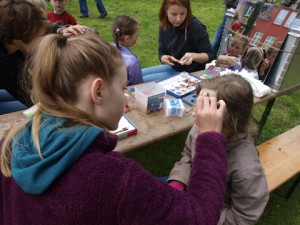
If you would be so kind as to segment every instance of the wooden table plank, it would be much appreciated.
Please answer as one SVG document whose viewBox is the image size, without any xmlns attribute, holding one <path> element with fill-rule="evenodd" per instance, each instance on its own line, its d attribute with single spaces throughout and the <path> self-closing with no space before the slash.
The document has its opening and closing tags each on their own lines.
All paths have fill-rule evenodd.
<svg viewBox="0 0 300 225">
<path fill-rule="evenodd" d="M 189 130 L 194 123 L 194 119 L 192 115 L 192 111 L 188 113 L 184 113 L 183 117 L 166 117 L 164 110 L 160 110 L 146 115 L 139 111 L 135 106 L 134 100 L 129 103 L 130 112 L 126 113 L 126 114 L 130 119 L 137 127 L 138 131 L 137 135 L 133 136 L 120 140 L 115 150 L 123 153 L 131 151 L 149 144 L 175 135 Z M 192 107 L 187 106 L 188 109 Z"/>
</svg>

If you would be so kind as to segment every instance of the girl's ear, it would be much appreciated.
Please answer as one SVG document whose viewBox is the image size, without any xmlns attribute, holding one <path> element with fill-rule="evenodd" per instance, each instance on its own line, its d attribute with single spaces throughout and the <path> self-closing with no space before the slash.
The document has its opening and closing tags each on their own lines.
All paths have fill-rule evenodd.
<svg viewBox="0 0 300 225">
<path fill-rule="evenodd" d="M 95 104 L 100 105 L 98 104 L 102 104 L 102 103 L 104 92 L 104 82 L 102 78 L 96 78 L 92 83 L 90 90 L 91 92 L 91 96 L 94 103 Z"/>
<path fill-rule="evenodd" d="M 130 40 L 130 35 L 125 35 L 124 41 L 126 42 L 124 43 L 128 43 Z"/>
</svg>

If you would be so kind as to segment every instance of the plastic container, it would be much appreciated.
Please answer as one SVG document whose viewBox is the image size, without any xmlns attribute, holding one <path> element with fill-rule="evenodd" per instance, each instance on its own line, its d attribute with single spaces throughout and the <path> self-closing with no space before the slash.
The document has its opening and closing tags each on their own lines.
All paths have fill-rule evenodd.
<svg viewBox="0 0 300 225">
<path fill-rule="evenodd" d="M 164 107 L 165 115 L 168 116 L 182 117 L 185 110 L 185 107 L 181 99 L 171 98 L 173 99 L 165 99 L 164 103 Z"/>
<path fill-rule="evenodd" d="M 142 112 L 146 114 L 162 109 L 166 90 L 162 87 L 154 82 L 149 82 L 135 87 L 135 99 L 136 107 Z"/>
</svg>

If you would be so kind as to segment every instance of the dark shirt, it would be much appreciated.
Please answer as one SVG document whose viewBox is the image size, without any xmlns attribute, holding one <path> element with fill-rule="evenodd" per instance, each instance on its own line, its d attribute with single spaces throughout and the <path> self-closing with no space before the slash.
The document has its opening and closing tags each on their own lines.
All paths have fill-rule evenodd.
<svg viewBox="0 0 300 225">
<path fill-rule="evenodd" d="M 237 0 L 224 0 L 224 2 L 226 6 L 226 8 L 234 8 L 234 10 L 237 6 L 239 1 Z"/>
<path fill-rule="evenodd" d="M 49 20 L 54 24 L 58 24 L 60 26 L 64 26 L 77 25 L 77 22 L 75 18 L 70 14 L 65 11 L 64 12 L 60 14 L 56 14 L 53 12 L 48 12 L 46 15 Z"/>
<path fill-rule="evenodd" d="M 187 32 L 186 41 L 185 38 L 185 30 L 181 28 L 171 26 L 170 24 L 165 32 L 161 26 L 159 29 L 159 61 L 163 55 L 170 55 L 180 60 L 186 52 L 203 53 L 207 53 L 209 58 L 208 62 L 214 59 L 213 58 L 212 48 L 210 43 L 208 34 L 205 26 L 194 16 L 192 19 L 191 25 L 188 27 Z M 192 72 L 202 70 L 205 68 L 205 63 L 201 64 L 194 61 L 191 65 L 182 65 L 176 63 L 173 67 L 176 71 L 180 71 Z"/>
<path fill-rule="evenodd" d="M 25 79 L 21 78 L 21 76 L 25 74 L 23 74 L 23 69 L 25 56 L 23 52 L 19 51 L 17 51 L 9 55 L 4 45 L 0 41 L 0 89 L 4 89 L 8 92 L 17 100 L 28 106 L 31 106 L 32 104 L 29 97 L 28 93 L 24 90 L 24 87 Z"/>
</svg>

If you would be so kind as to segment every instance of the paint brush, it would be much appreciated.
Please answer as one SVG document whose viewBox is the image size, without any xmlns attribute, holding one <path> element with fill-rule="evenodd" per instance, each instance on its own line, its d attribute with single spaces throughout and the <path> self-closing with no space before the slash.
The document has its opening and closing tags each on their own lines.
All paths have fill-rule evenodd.
<svg viewBox="0 0 300 225">
<path fill-rule="evenodd" d="M 196 105 L 193 105 L 190 109 L 186 110 L 186 113 L 188 113 L 194 109 Z"/>
</svg>

